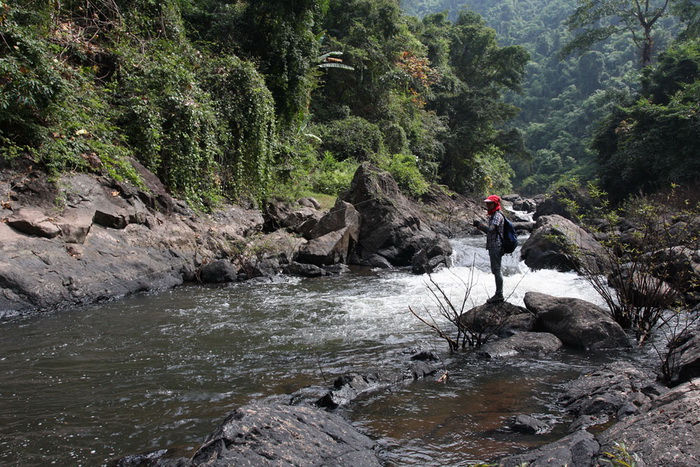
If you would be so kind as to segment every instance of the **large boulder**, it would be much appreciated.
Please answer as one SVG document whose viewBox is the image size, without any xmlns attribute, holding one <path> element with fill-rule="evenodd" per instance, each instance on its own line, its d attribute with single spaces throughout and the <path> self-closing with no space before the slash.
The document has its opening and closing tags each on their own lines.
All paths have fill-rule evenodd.
<svg viewBox="0 0 700 467">
<path fill-rule="evenodd" d="M 341 406 L 347 405 L 361 395 L 379 391 L 379 390 L 386 389 L 397 384 L 403 380 L 403 375 L 388 373 L 375 373 L 371 374 L 350 374 L 339 377 L 334 381 L 332 389 L 327 392 L 315 402 L 316 405 L 329 409 L 335 409 Z"/>
<path fill-rule="evenodd" d="M 527 212 L 528 213 L 534 213 L 537 208 L 537 200 L 530 198 L 522 198 L 518 197 L 512 201 L 514 210 Z"/>
<path fill-rule="evenodd" d="M 88 208 L 67 208 L 56 220 L 56 226 L 60 229 L 63 240 L 67 243 L 83 244 L 92 226 L 93 222 L 94 212 Z"/>
<path fill-rule="evenodd" d="M 593 236 L 569 220 L 558 215 L 540 217 L 537 221 L 536 229 L 523 245 L 521 251 L 521 257 L 531 269 L 557 269 L 561 271 L 579 270 L 583 268 L 588 271 L 604 271 L 607 257 L 605 249 L 597 242 Z"/>
<path fill-rule="evenodd" d="M 500 459 L 497 464 L 499 467 L 542 466 L 558 467 L 562 466 L 579 467 L 591 467 L 595 465 L 594 461 L 600 450 L 600 446 L 594 435 L 584 430 L 580 430 L 565 437 L 555 442 L 529 452 Z"/>
<path fill-rule="evenodd" d="M 33 236 L 48 238 L 53 238 L 57 236 L 61 233 L 61 229 L 53 223 L 49 216 L 42 209 L 36 208 L 21 208 L 16 212 L 11 215 L 6 222 L 9 226 L 25 234 Z"/>
<path fill-rule="evenodd" d="M 445 237 L 438 236 L 435 241 L 422 248 L 415 253 L 411 261 L 412 271 L 415 274 L 420 274 L 431 273 L 444 266 L 450 267 L 451 263 L 450 257 L 447 255 L 452 251 L 448 241 Z"/>
<path fill-rule="evenodd" d="M 619 362 L 607 365 L 592 373 L 584 375 L 566 385 L 565 392 L 561 399 L 567 411 L 577 418 L 571 426 L 569 435 L 559 440 L 528 452 L 500 459 L 497 465 L 513 467 L 525 464 L 535 466 L 582 466 L 591 467 L 611 463 L 607 453 L 614 453 L 621 462 L 626 455 L 635 456 L 637 466 L 684 466 L 697 464 L 698 442 L 698 387 L 686 386 L 674 395 L 655 383 L 653 372 L 637 369 L 628 363 Z M 608 425 L 615 420 L 621 420 L 606 431 L 596 436 L 600 430 L 586 430 L 593 425 Z M 624 444 L 626 453 L 618 449 L 618 443 Z M 682 413 L 684 406 L 688 408 L 687 413 Z"/>
<path fill-rule="evenodd" d="M 381 465 L 373 450 L 374 441 L 360 433 L 339 415 L 326 412 L 320 409 L 306 406 L 273 405 L 255 404 L 236 409 L 224 421 L 205 441 L 190 460 L 182 459 L 172 465 L 191 466 L 220 466 L 247 465 L 254 466 L 293 465 L 339 465 L 363 467 L 373 467 Z"/>
<path fill-rule="evenodd" d="M 545 355 L 560 350 L 563 346 L 562 341 L 552 334 L 544 332 L 519 332 L 509 337 L 491 342 L 488 342 L 480 348 L 478 354 L 483 357 L 490 358 L 497 358 L 508 357 L 525 354 L 536 355 Z"/>
<path fill-rule="evenodd" d="M 655 374 L 651 371 L 635 367 L 629 363 L 621 361 L 607 364 L 568 383 L 564 387 L 564 392 L 560 397 L 559 402 L 567 412 L 575 417 L 574 421 L 570 426 L 570 431 L 587 428 L 591 426 L 607 424 L 613 419 L 618 419 L 637 414 L 650 408 L 654 399 L 667 390 L 656 382 Z"/>
<path fill-rule="evenodd" d="M 453 192 L 449 192 L 439 185 L 431 185 L 421 197 L 421 211 L 427 215 L 435 231 L 450 237 L 454 237 L 462 235 L 470 235 L 476 233 L 473 224 L 473 220 L 482 217 L 484 213 L 483 203 Z"/>
<path fill-rule="evenodd" d="M 526 292 L 524 302 L 527 308 L 536 315 L 536 328 L 544 330 L 555 335 L 568 347 L 596 350 L 609 348 L 630 347 L 629 338 L 619 324 L 614 321 L 603 309 L 592 303 L 577 298 L 560 298 L 536 292 Z"/>
<path fill-rule="evenodd" d="M 298 232 L 309 232 L 323 216 L 323 213 L 319 211 L 312 205 L 310 206 L 306 203 L 294 206 L 288 202 L 281 200 L 271 200 L 264 208 L 264 219 L 265 217 L 264 230 L 267 232 L 272 232 L 279 229 L 286 229 Z"/>
<path fill-rule="evenodd" d="M 696 303 L 700 302 L 700 250 L 691 249 L 681 246 L 677 246 L 671 248 L 663 249 L 650 254 L 650 259 L 655 267 L 654 274 L 663 278 L 671 279 L 673 287 L 685 294 L 685 300 L 690 303 Z"/>
<path fill-rule="evenodd" d="M 626 451 L 638 459 L 637 465 L 646 466 L 683 467 L 700 464 L 700 391 L 700 379 L 695 379 L 673 389 L 657 398 L 649 411 L 625 418 L 598 436 L 601 447 L 601 453 L 614 452 L 617 444 L 624 444 Z"/>
<path fill-rule="evenodd" d="M 695 330 L 682 337 L 676 344 L 672 350 L 672 356 L 671 360 L 674 364 L 672 369 L 671 380 L 671 384 L 675 386 L 700 377 L 700 334 L 696 328 Z"/>
<path fill-rule="evenodd" d="M 351 251 L 358 241 L 360 229 L 360 215 L 351 204 L 338 199 L 333 209 L 320 219 L 308 234 L 309 242 L 299 249 L 295 261 L 320 266 L 341 263 L 345 263 Z"/>
<path fill-rule="evenodd" d="M 353 205 L 338 198 L 333 208 L 324 215 L 314 227 L 310 230 L 307 238 L 311 239 L 320 237 L 331 232 L 348 229 L 351 236 L 356 242 L 360 229 L 360 215 Z"/>
<path fill-rule="evenodd" d="M 341 263 L 346 261 L 350 247 L 352 243 L 352 234 L 348 228 L 345 228 L 340 230 L 331 232 L 317 238 L 311 240 L 299 249 L 294 261 L 320 266 Z"/>
<path fill-rule="evenodd" d="M 237 279 L 237 271 L 231 262 L 227 260 L 217 260 L 203 264 L 198 272 L 198 278 L 203 283 L 215 283 L 232 282 Z"/>
<path fill-rule="evenodd" d="M 467 331 L 477 334 L 489 334 L 499 336 L 507 336 L 520 331 L 532 331 L 534 324 L 534 314 L 530 312 L 526 309 L 507 302 L 479 305 L 469 310 L 460 317 L 460 325 Z"/>
<path fill-rule="evenodd" d="M 589 215 L 595 213 L 598 203 L 583 189 L 562 186 L 552 193 L 541 198 L 537 204 L 537 207 L 533 218 L 538 219 L 543 216 L 557 215 L 565 218 L 571 220 L 577 216 L 583 214 Z M 575 205 L 575 209 L 571 208 Z"/>
<path fill-rule="evenodd" d="M 388 174 L 367 163 L 363 163 L 356 172 L 348 192 L 343 195 L 341 199 L 353 205 L 360 214 L 361 220 L 358 243 L 356 249 L 356 256 L 360 263 L 365 263 L 373 255 L 379 255 L 385 258 L 394 266 L 407 266 L 412 264 L 413 257 L 421 250 L 429 251 L 432 256 L 449 256 L 452 252 L 451 247 L 444 236 L 435 232 L 430 223 L 415 205 L 403 195 L 394 179 Z"/>
<path fill-rule="evenodd" d="M 91 303 L 143 291 L 168 289 L 187 281 L 196 280 L 202 266 L 212 264 L 206 278 L 213 281 L 232 280 L 233 271 L 220 268 L 224 263 L 218 261 L 236 257 L 245 243 L 244 237 L 262 229 L 261 213 L 234 206 L 224 206 L 210 214 L 196 214 L 168 196 L 151 177 L 143 177 L 147 190 L 88 174 L 67 174 L 55 183 L 39 182 L 46 174 L 32 173 L 24 186 L 17 180 L 8 179 L 8 173 L 0 173 L 0 196 L 11 201 L 3 206 L 3 217 L 0 222 L 0 318 L 26 312 Z"/>
</svg>

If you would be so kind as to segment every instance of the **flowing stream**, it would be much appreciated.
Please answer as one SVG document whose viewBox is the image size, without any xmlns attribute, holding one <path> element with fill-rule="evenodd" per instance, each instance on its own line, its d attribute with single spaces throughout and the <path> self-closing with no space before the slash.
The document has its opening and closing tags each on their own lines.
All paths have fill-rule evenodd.
<svg viewBox="0 0 700 467">
<path fill-rule="evenodd" d="M 258 399 L 287 395 L 308 387 L 329 387 L 340 374 L 406 370 L 409 353 L 416 348 L 431 349 L 443 358 L 440 364 L 451 376 L 445 385 L 431 379 L 408 383 L 356 400 L 344 413 L 361 429 L 379 442 L 379 452 L 388 465 L 466 465 L 540 445 L 561 436 L 566 428 L 565 416 L 552 404 L 558 385 L 614 356 L 561 351 L 552 356 L 485 360 L 468 353 L 449 354 L 446 343 L 413 316 L 407 307 L 423 313 L 434 308 L 426 276 L 416 276 L 405 270 L 377 271 L 363 269 L 339 276 L 313 279 L 281 278 L 277 281 L 239 283 L 216 286 L 183 286 L 163 293 L 139 295 L 113 302 L 64 311 L 20 317 L 0 323 L 0 466 L 107 465 L 126 455 L 171 447 L 177 456 L 189 456 L 233 408 Z M 464 283 L 472 283 L 468 305 L 483 303 L 494 289 L 483 238 L 455 239 L 455 265 L 432 276 L 458 303 L 464 294 Z M 520 305 L 527 290 L 580 298 L 602 304 L 587 282 L 572 273 L 530 270 L 512 256 L 504 257 L 507 301 Z M 518 435 L 501 430 L 510 415 L 530 414 L 550 423 L 555 429 L 546 436 Z"/>
</svg>

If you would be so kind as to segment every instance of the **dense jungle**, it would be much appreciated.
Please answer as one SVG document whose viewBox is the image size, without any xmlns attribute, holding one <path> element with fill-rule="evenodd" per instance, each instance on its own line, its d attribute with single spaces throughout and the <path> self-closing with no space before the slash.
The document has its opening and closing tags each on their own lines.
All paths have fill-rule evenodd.
<svg viewBox="0 0 700 467">
<path fill-rule="evenodd" d="M 305 193 L 335 195 L 346 187 L 359 162 L 370 161 L 391 172 L 407 192 L 419 196 L 431 182 L 463 194 L 498 192 L 545 193 L 560 184 L 595 181 L 618 202 L 630 193 L 652 192 L 695 180 L 698 173 L 698 5 L 696 1 L 647 2 L 647 11 L 633 11 L 634 2 L 510 1 L 491 2 L 358 0 L 236 2 L 167 0 L 38 2 L 21 0 L 0 3 L 0 83 L 0 148 L 4 165 L 24 159 L 53 174 L 69 171 L 99 172 L 140 183 L 130 161 L 136 160 L 158 175 L 172 193 L 205 210 L 223 199 L 256 203 L 272 195 L 292 198 Z"/>
</svg>

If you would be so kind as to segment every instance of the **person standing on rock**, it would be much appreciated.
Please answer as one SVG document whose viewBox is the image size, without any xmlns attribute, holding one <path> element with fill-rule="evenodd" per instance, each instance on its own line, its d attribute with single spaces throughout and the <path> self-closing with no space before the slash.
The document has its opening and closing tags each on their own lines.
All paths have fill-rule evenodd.
<svg viewBox="0 0 700 467">
<path fill-rule="evenodd" d="M 499 303 L 504 301 L 503 290 L 503 277 L 501 268 L 503 253 L 503 242 L 502 242 L 505 218 L 501 211 L 501 200 L 499 196 L 495 195 L 490 195 L 484 201 L 489 218 L 488 223 L 484 224 L 477 220 L 473 221 L 474 226 L 486 233 L 487 237 L 486 242 L 486 248 L 489 254 L 490 264 L 491 271 L 495 278 L 496 290 L 495 294 L 487 300 L 487 303 Z"/>
</svg>

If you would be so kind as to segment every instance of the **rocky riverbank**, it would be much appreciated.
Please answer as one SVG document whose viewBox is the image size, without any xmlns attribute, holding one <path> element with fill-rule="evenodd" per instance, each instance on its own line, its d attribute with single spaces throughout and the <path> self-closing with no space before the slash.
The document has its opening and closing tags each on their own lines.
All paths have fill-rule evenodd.
<svg viewBox="0 0 700 467">
<path fill-rule="evenodd" d="M 263 220 L 260 212 L 229 206 L 210 215 L 196 214 L 183 203 L 170 197 L 156 178 L 143 169 L 146 188 L 142 189 L 86 174 L 68 174 L 51 183 L 42 172 L 3 172 L 0 179 L 0 195 L 3 199 L 0 229 L 2 256 L 0 263 L 0 317 L 35 311 L 42 311 L 109 300 L 137 292 L 166 289 L 196 279 L 204 264 L 226 257 L 233 258 L 246 237 L 261 230 Z"/>
<path fill-rule="evenodd" d="M 271 203 L 262 211 L 231 205 L 221 206 L 211 213 L 195 212 L 184 203 L 171 197 L 157 178 L 141 167 L 145 187 L 140 188 L 87 174 L 68 174 L 51 183 L 43 173 L 28 169 L 24 172 L 0 172 L 0 196 L 3 201 L 0 221 L 0 318 L 18 314 L 100 302 L 143 291 L 163 290 L 189 281 L 221 282 L 251 279 L 285 273 L 313 276 L 339 273 L 348 263 L 376 267 L 412 267 L 418 273 L 448 262 L 451 251 L 447 238 L 482 211 L 478 204 L 464 199 L 455 200 L 437 190 L 431 192 L 422 206 L 405 198 L 392 178 L 367 165 L 358 171 L 350 191 L 338 200 L 334 208 L 326 212 L 317 209 L 311 200 L 299 200 L 304 205 L 279 202 Z"/>
</svg>

